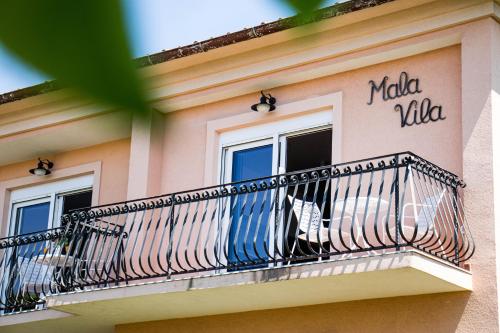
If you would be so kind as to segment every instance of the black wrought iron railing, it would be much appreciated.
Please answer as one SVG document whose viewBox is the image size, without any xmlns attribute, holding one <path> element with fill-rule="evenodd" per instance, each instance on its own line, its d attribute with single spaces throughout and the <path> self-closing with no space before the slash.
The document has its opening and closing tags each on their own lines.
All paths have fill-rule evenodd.
<svg viewBox="0 0 500 333">
<path fill-rule="evenodd" d="M 63 216 L 60 227 L 41 233 L 9 237 L 0 240 L 1 309 L 5 312 L 29 309 L 43 303 L 45 296 L 70 291 L 128 284 L 140 280 L 169 279 L 178 275 L 194 276 L 200 272 L 218 274 L 224 272 L 282 266 L 306 262 L 343 259 L 399 251 L 418 250 L 460 267 L 473 255 L 474 245 L 465 217 L 461 194 L 464 184 L 457 176 L 411 153 L 400 153 L 385 156 L 268 177 L 91 208 Z"/>
</svg>

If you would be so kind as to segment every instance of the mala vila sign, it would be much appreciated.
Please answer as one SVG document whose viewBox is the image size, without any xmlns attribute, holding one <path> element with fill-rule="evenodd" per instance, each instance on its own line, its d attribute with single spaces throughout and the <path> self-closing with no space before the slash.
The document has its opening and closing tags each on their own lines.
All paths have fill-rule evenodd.
<svg viewBox="0 0 500 333">
<path fill-rule="evenodd" d="M 385 76 L 378 84 L 374 81 L 370 79 L 369 83 L 371 90 L 370 95 L 370 99 L 367 104 L 372 105 L 376 95 L 379 93 L 384 101 L 393 100 L 409 95 L 416 95 L 422 93 L 420 86 L 420 80 L 417 78 L 410 78 L 407 72 L 402 71 L 397 82 L 389 82 L 389 77 Z M 420 103 L 417 99 L 413 99 L 406 107 L 399 103 L 394 106 L 394 110 L 400 113 L 401 123 L 401 127 L 424 124 L 446 119 L 442 112 L 442 105 L 433 105 L 431 98 L 424 98 Z"/>
</svg>

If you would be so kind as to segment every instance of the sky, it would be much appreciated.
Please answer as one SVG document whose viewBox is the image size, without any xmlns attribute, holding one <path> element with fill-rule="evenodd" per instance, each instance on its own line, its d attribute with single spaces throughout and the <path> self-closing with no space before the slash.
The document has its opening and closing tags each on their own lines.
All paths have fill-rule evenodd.
<svg viewBox="0 0 500 333">
<path fill-rule="evenodd" d="M 231 32 L 258 25 L 262 22 L 268 22 L 296 14 L 288 7 L 283 5 L 282 1 L 278 0 L 139 0 L 122 0 L 130 39 L 134 57 L 137 57 L 162 51 L 225 34 Z M 0 94 L 43 82 L 49 79 L 17 60 L 0 44 Z M 324 5 L 328 6 L 336 2 L 336 0 L 326 0 Z"/>
</svg>

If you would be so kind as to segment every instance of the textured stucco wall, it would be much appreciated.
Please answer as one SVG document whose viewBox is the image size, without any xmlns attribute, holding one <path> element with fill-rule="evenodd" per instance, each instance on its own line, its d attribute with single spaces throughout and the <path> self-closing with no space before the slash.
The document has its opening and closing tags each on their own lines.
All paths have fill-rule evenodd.
<svg viewBox="0 0 500 333">
<path fill-rule="evenodd" d="M 54 162 L 54 170 L 67 168 L 81 165 L 87 163 L 101 161 L 101 174 L 99 200 L 100 204 L 110 203 L 124 200 L 126 199 L 130 143 L 130 139 L 124 139 L 75 150 L 51 155 L 45 155 L 40 157 L 47 158 Z M 17 178 L 29 176 L 28 170 L 34 167 L 38 161 L 31 160 L 0 167 L 0 182 Z"/>
<path fill-rule="evenodd" d="M 341 91 L 343 100 L 342 131 L 342 160 L 346 161 L 402 151 L 410 150 L 458 174 L 462 171 L 461 129 L 460 54 L 460 46 L 454 46 L 423 54 L 293 85 L 271 89 L 272 94 L 278 98 L 278 106 L 275 112 L 279 113 L 279 105 L 312 97 Z M 196 188 L 203 186 L 206 141 L 207 135 L 207 121 L 250 112 L 250 106 L 258 100 L 258 95 L 245 96 L 172 113 L 166 115 L 166 128 L 164 137 L 162 193 Z M 445 120 L 422 125 L 400 128 L 400 114 L 394 111 L 394 107 L 398 102 L 406 107 L 413 98 L 421 101 L 426 97 L 430 98 L 434 104 L 442 104 Z M 370 98 L 369 80 L 381 81 L 387 74 L 390 82 L 397 82 L 402 71 L 408 72 L 411 78 L 419 78 L 421 93 L 387 101 L 378 96 L 372 105 L 366 105 Z"/>
</svg>

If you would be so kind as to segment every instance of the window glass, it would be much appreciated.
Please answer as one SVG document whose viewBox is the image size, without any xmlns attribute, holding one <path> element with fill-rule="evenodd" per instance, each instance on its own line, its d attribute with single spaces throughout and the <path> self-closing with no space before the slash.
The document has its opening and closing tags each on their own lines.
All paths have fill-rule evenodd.
<svg viewBox="0 0 500 333">
<path fill-rule="evenodd" d="M 45 202 L 36 204 L 22 207 L 18 208 L 17 213 L 17 234 L 23 234 L 42 231 L 47 229 L 48 225 L 49 217 L 50 202 Z"/>
<path fill-rule="evenodd" d="M 88 191 L 84 191 L 75 193 L 67 194 L 63 196 L 63 205 L 62 214 L 66 214 L 79 209 L 87 208 L 91 206 L 92 195 L 92 191 L 90 190 Z"/>
<path fill-rule="evenodd" d="M 266 226 L 269 216 L 269 208 L 270 200 L 265 200 L 266 191 L 261 192 L 256 192 L 246 195 L 240 195 L 237 197 L 230 230 L 229 249 L 229 258 L 231 262 L 252 261 L 257 261 L 268 258 L 264 248 L 264 241 Z M 234 182 L 268 176 L 272 175 L 272 145 L 262 146 L 233 152 L 232 173 L 232 181 Z M 254 207 L 260 207 L 264 199 L 265 201 L 265 207 L 260 221 L 266 221 L 258 226 L 259 214 L 255 212 L 257 209 L 252 212 L 252 203 L 254 199 L 256 195 Z M 255 233 L 257 234 L 256 241 L 256 247 L 253 246 Z"/>
</svg>

